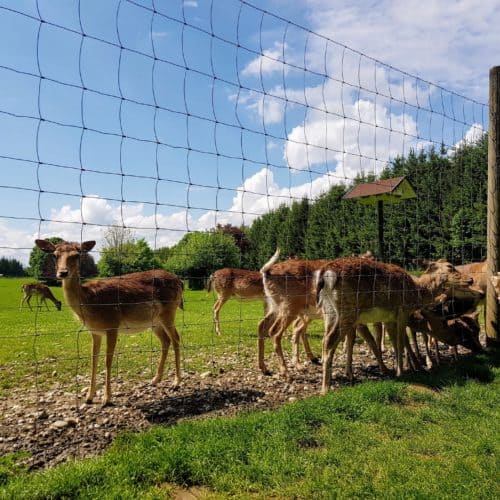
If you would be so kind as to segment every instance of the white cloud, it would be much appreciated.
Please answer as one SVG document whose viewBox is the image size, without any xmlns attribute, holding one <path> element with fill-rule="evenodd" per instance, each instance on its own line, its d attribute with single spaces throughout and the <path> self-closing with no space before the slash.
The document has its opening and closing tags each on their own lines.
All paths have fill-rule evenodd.
<svg viewBox="0 0 500 500">
<path fill-rule="evenodd" d="M 283 62 L 283 55 L 287 48 L 287 45 L 276 41 L 274 44 L 273 48 L 263 50 L 263 55 L 258 56 L 248 63 L 242 71 L 243 75 L 248 76 L 271 75 L 269 74 L 277 73 L 281 74 L 289 70 L 289 66 Z"/>
<path fill-rule="evenodd" d="M 427 80 L 439 83 L 456 91 L 486 101 L 488 93 L 488 69 L 498 63 L 498 48 L 500 44 L 500 31 L 496 25 L 500 16 L 500 3 L 496 0 L 457 0 L 453 2 L 444 2 L 440 0 L 406 0 L 402 2 L 391 0 L 379 0 L 369 6 L 362 0 L 306 0 L 308 24 L 311 29 L 377 59 Z"/>
<path fill-rule="evenodd" d="M 414 138 L 417 134 L 417 127 L 414 119 L 410 115 L 389 113 L 387 109 L 380 105 L 368 100 L 359 100 L 343 108 L 347 117 L 317 112 L 311 113 L 305 123 L 294 128 L 288 136 L 288 141 L 285 146 L 284 157 L 292 169 L 305 170 L 318 164 L 326 163 L 339 176 L 352 180 L 361 170 L 379 173 L 380 169 L 392 158 L 415 146 Z"/>
<path fill-rule="evenodd" d="M 105 231 L 111 225 L 123 225 L 132 229 L 136 237 L 145 238 L 153 248 L 175 245 L 187 231 L 206 230 L 215 227 L 216 223 L 223 224 L 229 223 L 237 225 L 249 224 L 258 216 L 282 204 L 288 204 L 305 196 L 311 199 L 328 190 L 332 183 L 331 179 L 326 175 L 306 183 L 290 187 L 280 187 L 274 178 L 272 171 L 267 168 L 263 168 L 237 188 L 231 206 L 225 211 L 209 211 L 196 218 L 187 209 L 170 214 L 159 213 L 146 215 L 144 204 L 113 204 L 100 197 L 95 196 L 82 199 L 81 208 L 67 205 L 51 209 L 50 220 L 42 223 L 40 233 L 36 227 L 27 232 L 3 222 L 0 223 L 0 248 L 0 255 L 16 258 L 26 264 L 35 239 L 56 236 L 68 241 L 97 240 L 96 251 L 101 248 Z M 18 250 L 23 247 L 28 250 Z"/>
<path fill-rule="evenodd" d="M 475 123 L 468 129 L 463 138 L 454 145 L 454 147 L 448 150 L 448 155 L 450 156 L 454 155 L 455 151 L 466 145 L 472 145 L 478 142 L 486 133 L 482 125 L 478 123 Z"/>
</svg>

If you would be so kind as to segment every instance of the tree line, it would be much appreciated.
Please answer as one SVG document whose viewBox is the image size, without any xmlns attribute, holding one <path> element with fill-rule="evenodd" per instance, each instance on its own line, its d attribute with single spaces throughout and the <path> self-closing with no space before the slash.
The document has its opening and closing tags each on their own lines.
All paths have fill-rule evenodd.
<svg viewBox="0 0 500 500">
<path fill-rule="evenodd" d="M 207 277 L 215 270 L 224 267 L 238 267 L 257 270 L 280 247 L 284 256 L 312 259 L 329 258 L 361 253 L 370 250 L 377 255 L 377 213 L 374 207 L 343 198 L 349 186 L 340 183 L 314 200 L 304 198 L 289 205 L 283 205 L 257 218 L 249 227 L 220 226 L 208 231 L 187 233 L 175 246 L 152 250 L 144 239 L 137 239 L 128 228 L 110 227 L 105 235 L 100 261 L 96 265 L 92 256 L 86 256 L 81 263 L 83 277 L 118 275 L 155 268 L 164 268 L 189 281 L 189 286 L 195 289 L 202 288 Z M 386 260 L 408 267 L 416 267 L 421 261 L 445 258 L 455 263 L 483 260 L 486 254 L 487 158 L 487 135 L 475 144 L 464 145 L 452 153 L 443 148 L 408 152 L 407 156 L 396 157 L 380 174 L 379 179 L 405 176 L 414 188 L 417 197 L 398 204 L 384 206 Z M 52 259 L 35 247 L 31 253 L 28 274 L 39 279 L 55 281 Z M 372 175 L 360 174 L 353 183 L 373 181 L 377 179 Z M 53 243 L 63 241 L 58 238 L 50 238 Z"/>
<path fill-rule="evenodd" d="M 450 154 L 443 148 L 409 152 L 406 157 L 398 157 L 383 170 L 378 179 L 406 176 L 416 192 L 417 197 L 397 204 L 384 204 L 385 248 L 386 260 L 409 268 L 423 260 L 445 258 L 455 263 L 484 260 L 486 253 L 487 173 L 487 137 L 483 136 L 476 144 L 463 146 Z M 312 202 L 306 198 L 295 202 L 290 206 L 282 206 L 254 221 L 247 233 L 250 244 L 244 259 L 245 265 L 250 268 L 257 268 L 268 260 L 278 245 L 285 255 L 309 259 L 334 258 L 344 255 L 358 254 L 370 250 L 377 255 L 378 229 L 376 207 L 363 205 L 356 201 L 342 199 L 349 186 L 343 184 L 334 187 Z M 354 183 L 376 181 L 373 176 L 359 175 Z"/>
</svg>

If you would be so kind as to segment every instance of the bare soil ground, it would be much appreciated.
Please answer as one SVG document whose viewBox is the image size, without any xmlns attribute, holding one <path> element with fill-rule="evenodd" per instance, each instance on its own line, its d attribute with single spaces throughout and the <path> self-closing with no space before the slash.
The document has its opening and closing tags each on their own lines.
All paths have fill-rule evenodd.
<svg viewBox="0 0 500 500">
<path fill-rule="evenodd" d="M 233 355 L 229 359 L 220 359 L 211 371 L 203 373 L 185 372 L 181 387 L 176 390 L 170 389 L 171 378 L 167 372 L 162 383 L 155 388 L 147 382 L 139 383 L 117 377 L 112 381 L 114 405 L 109 407 L 101 407 L 99 391 L 94 404 L 85 404 L 83 384 L 79 392 L 68 392 L 57 383 L 48 391 L 41 391 L 34 388 L 19 388 L 0 398 L 0 456 L 12 452 L 29 452 L 25 462 L 32 469 L 51 466 L 69 459 L 93 456 L 107 448 L 118 433 L 126 430 L 135 431 L 146 429 L 153 424 L 172 425 L 183 419 L 220 415 L 232 415 L 243 410 L 272 409 L 287 402 L 318 394 L 321 381 L 321 366 L 307 364 L 300 370 L 290 369 L 290 380 L 286 381 L 278 375 L 264 376 L 255 368 L 221 368 L 225 366 L 238 366 Z M 354 359 L 355 381 L 383 379 L 376 364 L 364 345 L 358 346 Z M 333 375 L 333 388 L 349 384 L 343 373 L 343 356 L 339 355 Z M 448 362 L 450 358 L 447 348 L 442 350 L 442 362 Z M 386 355 L 387 366 L 392 366 L 391 355 Z"/>
</svg>

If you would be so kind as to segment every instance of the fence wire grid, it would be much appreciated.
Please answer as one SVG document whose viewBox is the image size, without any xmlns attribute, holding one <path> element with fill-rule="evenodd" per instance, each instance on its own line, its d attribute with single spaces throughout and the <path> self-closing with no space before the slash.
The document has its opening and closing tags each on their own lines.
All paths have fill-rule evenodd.
<svg viewBox="0 0 500 500">
<path fill-rule="evenodd" d="M 29 265 L 35 238 L 57 237 L 67 241 L 97 241 L 89 274 L 112 246 L 120 270 L 135 269 L 130 261 L 146 259 L 150 266 L 168 268 L 186 280 L 185 310 L 178 316 L 185 370 L 204 371 L 216 365 L 220 356 L 232 355 L 231 363 L 254 362 L 257 323 L 262 317 L 262 306 L 235 303 L 222 321 L 223 335 L 216 337 L 212 320 L 213 296 L 195 289 L 204 286 L 210 274 L 222 266 L 257 270 L 280 246 L 283 256 L 316 259 L 378 251 L 376 209 L 342 197 L 358 182 L 383 183 L 383 179 L 406 176 L 417 197 L 385 208 L 385 260 L 416 269 L 422 261 L 444 257 L 456 263 L 484 260 L 486 236 L 486 168 L 483 164 L 488 113 L 487 105 L 390 66 L 244 0 L 171 1 L 137 0 L 48 2 L 39 0 L 30 4 L 3 0 L 0 5 L 0 196 L 1 255 Z M 18 297 L 2 305 L 2 316 L 21 315 L 21 321 L 0 333 L 1 343 L 21 346 L 4 360 L 20 374 L 16 376 L 45 391 L 49 374 L 77 395 L 88 373 L 88 335 L 77 333 L 80 327 L 68 314 L 64 321 L 42 307 L 18 312 Z M 159 347 L 153 337 L 142 335 L 119 344 L 115 374 L 125 361 L 127 370 L 144 374 L 144 357 L 149 354 L 149 373 L 155 368 Z M 213 244 L 213 254 L 199 264 L 190 252 L 199 233 L 207 235 L 200 248 Z"/>
</svg>

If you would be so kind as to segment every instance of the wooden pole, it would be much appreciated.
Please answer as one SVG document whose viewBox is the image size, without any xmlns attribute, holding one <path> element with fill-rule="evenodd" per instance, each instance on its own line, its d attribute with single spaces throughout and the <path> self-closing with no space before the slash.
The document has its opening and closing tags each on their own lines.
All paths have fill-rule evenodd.
<svg viewBox="0 0 500 500">
<path fill-rule="evenodd" d="M 499 319 L 499 306 L 490 277 L 500 271 L 500 65 L 490 69 L 489 119 L 488 152 L 488 203 L 487 226 L 487 286 L 486 309 L 486 338 L 487 346 L 500 346 Z"/>
<path fill-rule="evenodd" d="M 378 220 L 378 241 L 379 258 L 382 262 L 385 260 L 384 237 L 384 221 L 383 204 L 383 200 L 378 200 L 377 204 Z"/>
</svg>

